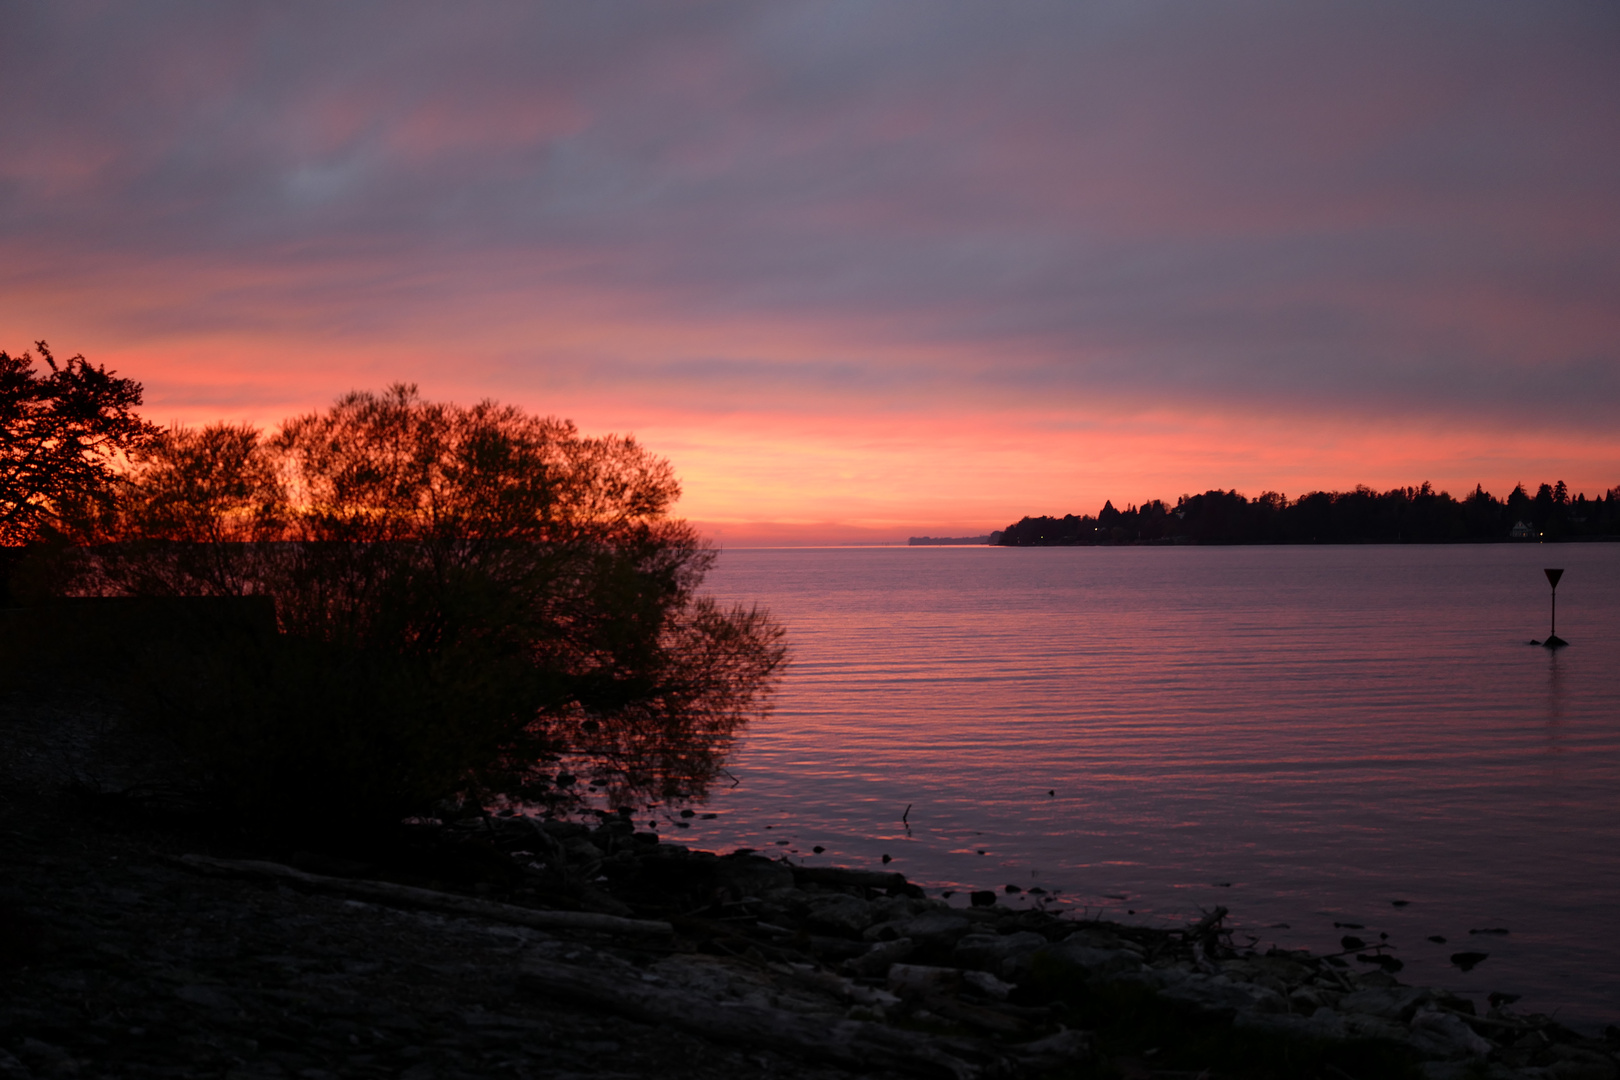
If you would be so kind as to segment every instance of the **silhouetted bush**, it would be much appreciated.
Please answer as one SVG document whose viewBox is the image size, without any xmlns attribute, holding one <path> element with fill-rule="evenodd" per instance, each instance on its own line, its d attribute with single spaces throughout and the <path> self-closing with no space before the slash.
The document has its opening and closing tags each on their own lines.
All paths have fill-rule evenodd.
<svg viewBox="0 0 1620 1080">
<path fill-rule="evenodd" d="M 57 535 L 66 516 L 83 513 L 87 504 L 104 500 L 115 482 L 114 464 L 122 454 L 140 449 L 157 431 L 134 413 L 143 392 L 140 384 L 88 363 L 81 354 L 58 364 L 44 340 L 35 343 L 48 374 L 36 368 L 30 352 L 14 357 L 0 350 L 0 545 L 18 546 Z"/>
<path fill-rule="evenodd" d="M 470 408 L 424 402 L 410 386 L 380 394 L 352 393 L 326 411 L 289 420 L 273 436 L 233 424 L 167 431 L 140 460 L 117 506 L 82 526 L 102 542 L 73 553 L 58 575 L 63 592 L 109 596 L 264 596 L 273 599 L 280 634 L 230 636 L 229 647 L 167 647 L 128 668 L 127 695 L 140 716 L 180 740 L 214 790 L 239 811 L 290 821 L 315 815 L 396 820 L 455 794 L 570 801 L 581 787 L 557 776 L 580 772 L 623 795 L 698 796 L 742 723 L 760 712 L 785 653 L 780 628 L 759 610 L 722 609 L 695 593 L 715 555 L 688 526 L 667 516 L 679 488 L 668 465 L 625 438 L 584 438 L 570 424 L 487 403 Z"/>
</svg>

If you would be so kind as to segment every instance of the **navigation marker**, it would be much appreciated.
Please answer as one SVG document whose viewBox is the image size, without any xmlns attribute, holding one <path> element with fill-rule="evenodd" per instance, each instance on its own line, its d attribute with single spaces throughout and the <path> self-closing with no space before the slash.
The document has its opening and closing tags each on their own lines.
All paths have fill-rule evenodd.
<svg viewBox="0 0 1620 1080">
<path fill-rule="evenodd" d="M 1551 632 L 1549 636 L 1542 644 L 1545 648 L 1554 649 L 1567 645 L 1567 642 L 1556 635 L 1556 589 L 1564 570 L 1560 568 L 1545 568 L 1544 572 L 1552 588 L 1551 599 Z"/>
</svg>

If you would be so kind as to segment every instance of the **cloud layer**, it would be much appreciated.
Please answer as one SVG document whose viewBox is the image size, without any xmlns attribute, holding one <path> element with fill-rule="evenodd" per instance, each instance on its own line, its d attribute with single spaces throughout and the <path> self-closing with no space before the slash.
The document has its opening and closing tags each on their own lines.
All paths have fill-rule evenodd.
<svg viewBox="0 0 1620 1080">
<path fill-rule="evenodd" d="M 494 395 L 644 436 L 682 468 L 694 516 L 936 527 L 1219 486 L 1305 487 L 1419 481 L 1504 485 L 1551 470 L 1588 489 L 1620 482 L 1620 202 L 1620 10 L 1605 4 L 961 3 L 629 4 L 0 4 L 0 346 L 16 350 L 40 335 L 144 378 L 159 417 L 280 416 L 353 386 L 411 377 L 443 396 Z"/>
</svg>

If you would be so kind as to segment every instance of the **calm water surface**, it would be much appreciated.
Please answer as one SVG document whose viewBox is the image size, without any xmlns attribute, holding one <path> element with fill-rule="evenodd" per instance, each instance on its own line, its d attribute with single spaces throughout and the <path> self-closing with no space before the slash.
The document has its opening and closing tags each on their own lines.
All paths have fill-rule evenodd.
<svg viewBox="0 0 1620 1080">
<path fill-rule="evenodd" d="M 1044 887 L 1078 910 L 1149 922 L 1184 919 L 1219 902 L 1261 943 L 1335 951 L 1342 921 L 1365 924 L 1364 939 L 1387 933 L 1407 966 L 1402 979 L 1480 993 L 1499 988 L 1582 1026 L 1620 1021 L 1620 545 L 1032 549 L 963 548 L 727 550 L 709 582 L 720 597 L 764 603 L 788 626 L 795 657 L 772 716 L 752 729 L 729 765 L 739 784 L 718 792 L 684 838 L 701 847 L 786 850 L 807 862 L 874 866 L 888 853 L 895 869 L 932 888 Z M 1558 629 L 1573 644 L 1555 655 L 1525 643 L 1548 630 L 1546 565 L 1563 566 Z M 1451 967 L 1448 955 L 1466 949 L 1491 954 L 1472 974 Z"/>
</svg>

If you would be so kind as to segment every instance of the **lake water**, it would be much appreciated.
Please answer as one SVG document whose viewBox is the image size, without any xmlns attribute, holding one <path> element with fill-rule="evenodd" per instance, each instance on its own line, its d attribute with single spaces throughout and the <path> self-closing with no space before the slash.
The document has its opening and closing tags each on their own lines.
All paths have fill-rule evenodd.
<svg viewBox="0 0 1620 1080">
<path fill-rule="evenodd" d="M 739 783 L 719 790 L 679 840 L 720 851 L 746 845 L 819 864 L 892 867 L 933 890 L 1040 886 L 1077 910 L 1150 923 L 1177 922 L 1223 903 L 1240 929 L 1267 944 L 1335 952 L 1340 934 L 1390 935 L 1408 982 L 1523 993 L 1519 1007 L 1552 1012 L 1584 1028 L 1620 1019 L 1620 544 L 1573 545 L 1009 549 L 989 548 L 745 549 L 724 552 L 709 584 L 719 597 L 764 603 L 788 626 L 794 657 L 771 717 L 750 730 L 728 766 Z M 1564 566 L 1557 629 L 1572 645 L 1554 654 L 1526 645 L 1549 627 L 1545 566 Z M 1464 949 L 1490 954 L 1472 973 L 1458 971 L 1447 957 Z"/>
</svg>

